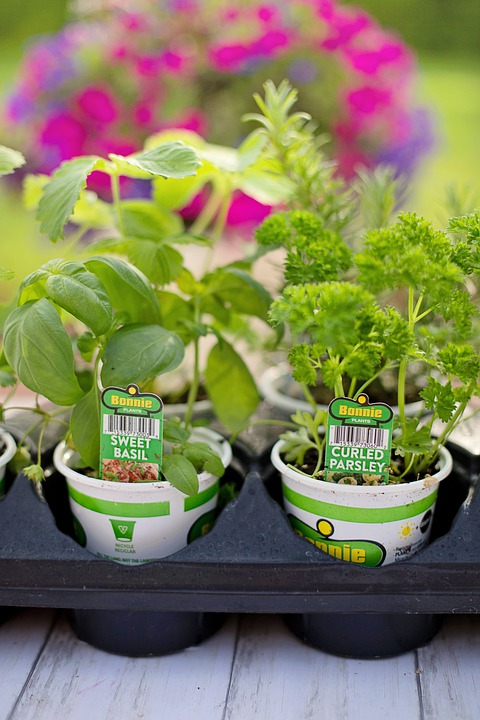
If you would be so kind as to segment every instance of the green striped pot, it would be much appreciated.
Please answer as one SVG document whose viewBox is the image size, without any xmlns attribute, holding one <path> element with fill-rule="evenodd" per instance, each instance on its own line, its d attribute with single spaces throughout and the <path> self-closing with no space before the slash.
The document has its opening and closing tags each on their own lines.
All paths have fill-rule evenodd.
<svg viewBox="0 0 480 720">
<path fill-rule="evenodd" d="M 0 499 L 5 495 L 5 477 L 7 465 L 14 456 L 16 451 L 16 443 L 14 438 L 9 433 L 2 429 L 0 429 L 0 445 L 4 445 L 4 449 L 0 459 Z"/>
<path fill-rule="evenodd" d="M 62 442 L 57 447 L 54 454 L 54 465 L 66 479 L 73 518 L 78 541 L 97 557 L 131 565 L 157 560 L 178 551 L 193 540 L 207 532 L 213 521 L 218 498 L 219 480 L 209 472 L 199 474 L 199 493 L 194 496 L 186 496 L 166 482 L 142 483 L 124 483 L 108 481 L 88 477 L 72 469 L 79 456 Z M 225 467 L 229 465 L 232 457 L 231 446 L 221 435 L 207 428 L 197 428 L 192 435 L 192 440 L 207 442 L 219 454 Z"/>
<path fill-rule="evenodd" d="M 403 560 L 417 552 L 428 542 L 439 483 L 451 473 L 453 459 L 447 449 L 441 448 L 437 471 L 433 476 L 410 483 L 382 486 L 360 486 L 340 485 L 310 478 L 288 467 L 281 459 L 282 441 L 278 441 L 272 449 L 271 459 L 274 466 L 281 474 L 284 506 L 294 531 L 321 550 L 334 558 L 371 567 L 389 564 Z"/>
</svg>

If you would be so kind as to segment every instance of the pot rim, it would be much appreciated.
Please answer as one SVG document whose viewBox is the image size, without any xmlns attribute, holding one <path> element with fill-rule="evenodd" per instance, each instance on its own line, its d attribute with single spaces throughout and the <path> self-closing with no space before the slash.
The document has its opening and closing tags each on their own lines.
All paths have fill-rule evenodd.
<svg viewBox="0 0 480 720">
<path fill-rule="evenodd" d="M 68 447 L 65 441 L 61 441 L 56 447 L 53 456 L 53 461 L 57 470 L 68 479 L 69 476 L 87 486 L 96 488 L 111 489 L 117 493 L 131 492 L 133 488 L 136 493 L 142 492 L 147 493 L 153 488 L 163 490 L 174 489 L 170 482 L 163 480 L 154 482 L 136 483 L 125 483 L 89 477 L 77 471 L 67 463 L 79 454 L 74 450 Z M 232 448 L 227 439 L 211 428 L 195 428 L 192 432 L 192 436 L 195 440 L 207 442 L 212 447 L 218 451 L 224 467 L 228 467 L 232 459 Z M 205 470 L 198 475 L 200 487 L 210 482 L 213 475 Z"/>
<path fill-rule="evenodd" d="M 0 427 L 0 438 L 5 442 L 6 446 L 5 450 L 0 457 L 0 466 L 2 467 L 8 464 L 8 463 L 14 456 L 17 449 L 17 445 L 15 440 L 13 436 L 7 431 Z"/>
<path fill-rule="evenodd" d="M 380 494 L 386 494 L 402 491 L 408 489 L 412 491 L 426 487 L 425 478 L 420 479 L 413 482 L 378 486 L 364 486 L 346 485 L 327 482 L 323 480 L 308 477 L 287 466 L 280 457 L 280 453 L 283 445 L 284 440 L 279 440 L 274 445 L 271 452 L 271 462 L 278 471 L 312 488 L 318 487 L 318 482 L 322 483 L 322 487 L 329 486 L 337 493 L 341 493 L 348 494 L 360 492 L 367 495 Z M 442 480 L 449 476 L 452 470 L 453 464 L 453 459 L 451 454 L 445 446 L 440 446 L 439 463 L 440 466 L 436 472 L 429 477 L 428 483 L 432 488 Z"/>
</svg>

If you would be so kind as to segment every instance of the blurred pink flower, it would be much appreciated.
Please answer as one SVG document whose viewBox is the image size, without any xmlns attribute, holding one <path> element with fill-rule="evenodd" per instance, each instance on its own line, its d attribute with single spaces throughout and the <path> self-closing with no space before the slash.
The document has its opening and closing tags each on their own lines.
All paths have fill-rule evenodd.
<svg viewBox="0 0 480 720">
<path fill-rule="evenodd" d="M 96 122 L 103 124 L 108 124 L 112 123 L 118 118 L 119 112 L 116 101 L 108 91 L 100 87 L 91 86 L 86 88 L 73 99 L 75 103 L 83 114 L 88 118 Z"/>
<path fill-rule="evenodd" d="M 258 18 L 263 22 L 268 22 L 279 17 L 279 9 L 273 5 L 263 5 L 258 8 L 257 13 Z"/>
<path fill-rule="evenodd" d="M 234 72 L 241 68 L 249 58 L 250 54 L 250 48 L 246 45 L 237 43 L 230 45 L 221 45 L 213 46 L 209 52 L 209 60 L 215 68 L 222 72 Z"/>
<path fill-rule="evenodd" d="M 228 212 L 227 223 L 230 226 L 244 226 L 247 224 L 253 226 L 259 225 L 261 221 L 271 213 L 272 207 L 261 203 L 249 196 L 241 192 L 236 192 Z"/>
<path fill-rule="evenodd" d="M 272 30 L 267 32 L 262 36 L 253 42 L 250 47 L 250 50 L 254 55 L 273 56 L 277 54 L 288 46 L 290 42 L 290 34 L 284 30 L 278 29 L 280 30 Z"/>
<path fill-rule="evenodd" d="M 352 16 L 350 12 L 337 12 L 331 14 L 331 23 L 329 29 L 329 34 L 322 44 L 322 48 L 332 51 L 347 45 L 354 38 L 371 25 L 371 20 L 366 14 L 358 13 Z"/>
<path fill-rule="evenodd" d="M 136 60 L 136 64 L 135 69 L 138 75 L 148 77 L 156 77 L 163 66 L 163 58 L 161 54 L 157 55 L 151 55 L 139 57 Z"/>
<path fill-rule="evenodd" d="M 71 115 L 65 112 L 60 112 L 46 118 L 40 131 L 40 142 L 55 149 L 55 152 L 50 161 L 41 167 L 42 172 L 49 172 L 55 168 L 61 161 L 84 153 L 87 134 L 84 124 Z"/>
<path fill-rule="evenodd" d="M 347 102 L 354 110 L 365 115 L 372 115 L 391 103 L 392 99 L 392 94 L 390 90 L 385 90 L 375 87 L 369 86 L 365 86 L 358 89 L 354 90 L 347 94 Z"/>
</svg>

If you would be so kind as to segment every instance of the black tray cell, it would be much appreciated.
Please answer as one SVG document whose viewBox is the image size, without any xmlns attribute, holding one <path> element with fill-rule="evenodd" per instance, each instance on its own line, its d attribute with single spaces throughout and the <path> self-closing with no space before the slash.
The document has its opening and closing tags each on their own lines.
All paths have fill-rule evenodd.
<svg viewBox="0 0 480 720">
<path fill-rule="evenodd" d="M 345 614 L 302 614 L 286 616 L 285 621 L 290 630 L 305 643 L 330 654 L 357 659 L 373 659 L 397 656 L 422 646 L 431 641 L 441 627 L 443 616 L 430 614 L 363 614 L 359 613 Z"/>
<path fill-rule="evenodd" d="M 80 639 L 97 648 L 113 654 L 134 657 L 159 656 L 173 653 L 201 643 L 221 628 L 225 616 L 216 613 L 135 611 L 101 610 L 72 610 L 69 614 L 69 620 L 74 631 Z"/>
</svg>

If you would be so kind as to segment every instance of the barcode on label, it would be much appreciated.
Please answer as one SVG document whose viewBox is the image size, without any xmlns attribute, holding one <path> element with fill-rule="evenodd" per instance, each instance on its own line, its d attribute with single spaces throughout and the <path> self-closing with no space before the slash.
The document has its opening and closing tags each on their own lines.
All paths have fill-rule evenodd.
<svg viewBox="0 0 480 720">
<path fill-rule="evenodd" d="M 377 448 L 387 450 L 389 447 L 389 431 L 385 429 L 366 427 L 338 426 L 330 426 L 329 443 L 332 446 L 351 446 L 373 448 Z"/>
<path fill-rule="evenodd" d="M 139 436 L 160 439 L 160 421 L 157 419 L 142 417 L 123 415 L 104 415 L 104 424 L 103 431 L 105 434 L 126 435 Z"/>
</svg>

